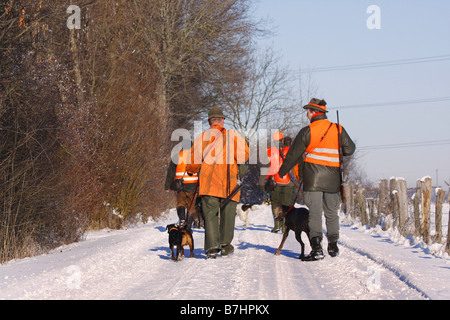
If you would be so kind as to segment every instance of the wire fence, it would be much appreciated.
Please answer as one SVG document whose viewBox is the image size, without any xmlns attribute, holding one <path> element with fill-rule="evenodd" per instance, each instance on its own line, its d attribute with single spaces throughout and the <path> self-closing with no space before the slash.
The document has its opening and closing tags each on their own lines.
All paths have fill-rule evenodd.
<svg viewBox="0 0 450 320">
<path fill-rule="evenodd" d="M 429 246 L 433 244 L 440 244 L 445 245 L 445 250 L 450 256 L 450 241 L 449 237 L 450 231 L 450 197 L 443 188 L 432 187 L 432 178 L 426 177 L 417 181 L 417 188 L 407 188 L 406 180 L 399 178 L 383 179 L 379 181 L 379 187 L 375 189 L 365 189 L 360 185 L 345 184 L 344 187 L 346 198 L 342 208 L 348 220 L 360 223 L 368 228 L 373 228 L 379 225 L 384 230 L 395 229 L 405 238 L 418 237 Z"/>
</svg>

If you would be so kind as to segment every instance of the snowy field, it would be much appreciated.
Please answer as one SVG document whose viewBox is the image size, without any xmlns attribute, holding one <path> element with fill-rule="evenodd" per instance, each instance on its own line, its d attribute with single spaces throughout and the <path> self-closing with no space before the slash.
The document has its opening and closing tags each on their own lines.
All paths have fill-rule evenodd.
<svg viewBox="0 0 450 320">
<path fill-rule="evenodd" d="M 88 233 L 84 241 L 61 247 L 45 255 L 13 261 L 0 266 L 0 299 L 72 299 L 95 300 L 99 299 L 180 300 L 259 300 L 344 299 L 395 300 L 450 299 L 450 259 L 447 254 L 434 255 L 432 250 L 422 243 L 417 243 L 377 229 L 367 230 L 361 226 L 341 224 L 340 255 L 336 258 L 326 256 L 324 260 L 316 262 L 303 262 L 299 260 L 300 247 L 292 231 L 280 256 L 274 255 L 282 236 L 270 232 L 273 224 L 270 207 L 263 205 L 248 214 L 251 224 L 246 230 L 243 223 L 237 216 L 234 242 L 235 253 L 228 257 L 219 257 L 215 260 L 206 260 L 203 248 L 204 230 L 194 228 L 195 256 L 176 263 L 170 260 L 166 225 L 177 220 L 176 211 L 172 210 L 160 221 L 152 222 L 125 230 L 105 230 Z M 306 244 L 306 254 L 311 250 Z M 443 219 L 447 225 L 448 215 Z"/>
</svg>

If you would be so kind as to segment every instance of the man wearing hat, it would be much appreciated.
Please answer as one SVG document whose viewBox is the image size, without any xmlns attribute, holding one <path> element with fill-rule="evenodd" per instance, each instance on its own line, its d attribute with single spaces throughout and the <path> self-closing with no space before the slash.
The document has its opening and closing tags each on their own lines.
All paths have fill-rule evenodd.
<svg viewBox="0 0 450 320">
<path fill-rule="evenodd" d="M 339 251 L 337 244 L 339 236 L 339 229 L 338 208 L 340 204 L 340 171 L 339 146 L 344 156 L 351 156 L 355 150 L 355 144 L 342 126 L 333 123 L 328 120 L 326 115 L 327 111 L 325 100 L 313 98 L 308 104 L 303 107 L 307 112 L 307 116 L 311 124 L 301 129 L 294 141 L 279 171 L 279 175 L 283 176 L 298 163 L 303 167 L 302 173 L 304 196 L 305 203 L 310 211 L 309 219 L 310 233 L 310 238 L 312 249 L 311 254 L 304 259 L 308 261 L 320 260 L 324 258 L 322 246 L 322 210 L 326 220 L 328 247 L 328 253 L 333 257 L 337 256 Z"/>
<path fill-rule="evenodd" d="M 234 234 L 236 207 L 240 197 L 240 192 L 236 193 L 226 205 L 221 209 L 223 200 L 229 197 L 238 184 L 239 165 L 248 160 L 249 150 L 247 143 L 235 130 L 228 130 L 224 128 L 225 117 L 221 108 L 213 106 L 208 115 L 208 122 L 211 127 L 196 138 L 191 149 L 191 164 L 186 165 L 186 170 L 190 173 L 199 173 L 199 195 L 201 199 L 205 222 L 205 251 L 208 258 L 215 258 L 219 252 L 223 256 L 233 253 L 234 249 L 231 244 Z"/>
</svg>

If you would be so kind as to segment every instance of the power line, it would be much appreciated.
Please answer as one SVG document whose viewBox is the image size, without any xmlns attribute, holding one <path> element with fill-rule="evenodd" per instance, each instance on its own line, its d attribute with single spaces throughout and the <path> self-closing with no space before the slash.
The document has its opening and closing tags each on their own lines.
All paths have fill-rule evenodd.
<svg viewBox="0 0 450 320">
<path fill-rule="evenodd" d="M 413 104 L 428 103 L 432 103 L 446 101 L 450 101 L 450 97 L 442 97 L 438 98 L 429 98 L 425 99 L 407 100 L 399 101 L 385 102 L 379 103 L 365 104 L 353 105 L 334 107 L 330 107 L 329 110 L 339 109 L 345 109 L 366 108 L 380 107 L 389 106 L 399 106 Z"/>
<path fill-rule="evenodd" d="M 378 145 L 368 146 L 358 147 L 358 149 L 362 151 L 369 150 L 390 149 L 408 148 L 419 147 L 435 146 L 444 145 L 450 144 L 450 140 L 434 140 L 430 141 L 412 142 L 406 143 L 390 144 L 382 145 Z"/>
<path fill-rule="evenodd" d="M 448 54 L 446 55 L 442 55 L 436 56 L 406 59 L 393 60 L 376 62 L 359 64 L 355 64 L 335 66 L 323 67 L 311 68 L 296 70 L 291 70 L 291 72 L 299 73 L 300 74 L 305 73 L 328 72 L 333 71 L 350 70 L 371 68 L 386 67 L 402 65 L 422 63 L 435 62 L 450 60 L 450 55 Z"/>
</svg>

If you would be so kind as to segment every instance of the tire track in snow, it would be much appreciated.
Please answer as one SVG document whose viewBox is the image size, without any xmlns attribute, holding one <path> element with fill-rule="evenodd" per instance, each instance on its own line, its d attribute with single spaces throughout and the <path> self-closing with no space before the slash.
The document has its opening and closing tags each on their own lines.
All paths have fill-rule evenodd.
<svg viewBox="0 0 450 320">
<path fill-rule="evenodd" d="M 378 257 L 374 254 L 370 253 L 366 250 L 352 245 L 348 242 L 344 240 L 340 240 L 339 243 L 341 245 L 356 253 L 369 259 L 375 263 L 383 269 L 390 272 L 398 278 L 402 282 L 410 288 L 416 291 L 420 294 L 426 299 L 431 299 L 426 292 L 421 289 L 410 280 L 406 274 L 402 273 L 402 271 L 397 267 L 395 265 L 388 262 L 385 259 Z"/>
<path fill-rule="evenodd" d="M 274 254 L 280 243 L 283 235 L 280 233 L 275 234 L 270 232 L 273 221 L 270 210 L 266 208 L 259 210 L 250 217 L 252 224 L 250 228 L 242 231 L 238 227 L 238 236 L 236 240 L 240 242 L 238 246 L 242 249 L 242 254 L 238 251 L 243 260 L 243 268 L 237 276 L 248 280 L 248 283 L 240 288 L 240 299 L 262 299 L 285 300 L 312 299 L 319 299 L 323 298 L 323 291 L 320 285 L 311 275 L 307 270 L 305 263 L 298 259 L 301 249 L 300 245 L 297 241 L 293 232 L 291 231 L 280 256 Z M 309 250 L 309 244 L 306 244 L 306 250 Z M 250 286 L 254 288 L 250 292 Z M 245 295 L 246 290 L 249 292 Z"/>
<path fill-rule="evenodd" d="M 327 255 L 323 261 L 311 262 L 303 262 L 297 259 L 300 252 L 300 245 L 291 231 L 280 256 L 273 255 L 281 240 L 281 234 L 274 234 L 268 233 L 273 222 L 269 209 L 265 208 L 258 212 L 258 216 L 253 219 L 257 227 L 243 232 L 249 232 L 245 237 L 240 235 L 239 240 L 245 243 L 244 248 L 259 249 L 257 259 L 249 259 L 246 264 L 251 263 L 245 268 L 252 268 L 253 273 L 259 273 L 259 282 L 263 281 L 265 284 L 258 285 L 259 294 L 257 299 L 279 299 L 283 300 L 292 299 L 422 299 L 427 297 L 398 279 L 398 277 L 387 270 L 381 277 L 382 287 L 373 289 L 374 285 L 370 282 L 373 275 L 369 272 L 374 268 L 373 261 L 345 247 L 342 248 L 340 257 L 332 258 Z M 308 241 L 304 238 L 306 247 L 304 252 L 309 253 L 310 247 Z M 324 236 L 323 246 L 326 252 L 327 242 Z M 272 274 L 272 278 L 264 276 L 263 272 Z M 271 292 L 271 295 L 264 294 L 265 291 Z"/>
<path fill-rule="evenodd" d="M 191 258 L 185 258 L 181 261 L 177 262 L 173 261 L 174 266 L 169 265 L 166 272 L 172 268 L 172 272 L 167 273 L 171 275 L 165 279 L 166 285 L 162 287 L 164 289 L 158 292 L 158 296 L 157 299 L 165 300 L 166 299 L 183 298 L 182 293 L 180 297 L 180 292 L 186 283 L 190 278 L 192 274 L 195 274 L 194 270 L 198 269 L 199 261 L 191 261 L 181 264 L 186 259 L 193 259 Z M 161 270 L 163 275 L 164 271 Z"/>
</svg>

